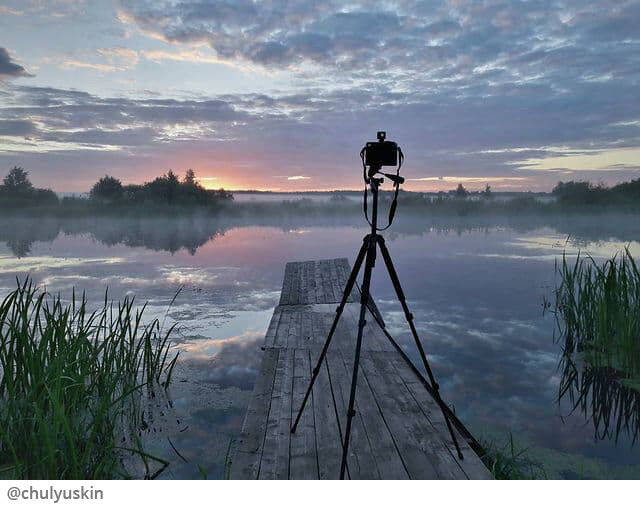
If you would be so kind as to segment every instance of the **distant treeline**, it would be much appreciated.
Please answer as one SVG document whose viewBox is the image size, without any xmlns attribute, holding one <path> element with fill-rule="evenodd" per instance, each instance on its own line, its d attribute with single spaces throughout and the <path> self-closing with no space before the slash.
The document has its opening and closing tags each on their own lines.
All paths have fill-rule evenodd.
<svg viewBox="0 0 640 508">
<path fill-rule="evenodd" d="M 577 182 L 573 181 L 567 182 L 559 182 L 553 190 L 552 193 L 556 198 L 559 203 L 567 205 L 595 205 L 597 206 L 620 205 L 640 207 L 640 178 L 626 182 L 621 183 L 612 187 L 607 187 L 601 184 L 597 185 L 584 181 Z"/>
<path fill-rule="evenodd" d="M 483 191 L 470 192 L 461 184 L 455 189 L 447 192 L 427 193 L 401 191 L 398 200 L 399 216 L 424 217 L 516 216 L 621 213 L 635 214 L 640 212 L 640 178 L 608 188 L 602 185 L 594 185 L 588 182 L 559 182 L 550 194 L 528 192 L 512 193 L 508 195 L 494 193 L 488 184 Z M 226 209 L 225 213 L 237 217 L 271 216 L 286 217 L 316 216 L 321 217 L 337 217 L 362 212 L 362 201 L 354 197 L 353 192 L 334 192 L 327 201 L 297 196 L 293 199 L 281 201 L 247 201 Z M 393 195 L 392 191 L 380 191 L 380 200 L 383 217 L 389 207 Z"/>
<path fill-rule="evenodd" d="M 135 210 L 146 210 L 156 212 L 163 209 L 204 209 L 210 211 L 218 211 L 224 203 L 234 200 L 232 194 L 223 189 L 217 190 L 206 189 L 199 183 L 193 170 L 188 170 L 181 180 L 171 169 L 165 174 L 143 184 L 133 184 L 123 185 L 121 181 L 111 176 L 103 176 L 92 187 L 88 198 L 70 197 L 59 198 L 53 190 L 35 188 L 28 177 L 28 172 L 20 167 L 14 167 L 4 178 L 0 187 L 0 210 L 8 211 L 43 210 L 73 215 L 84 212 L 121 212 Z"/>
<path fill-rule="evenodd" d="M 27 171 L 15 166 L 4 178 L 0 187 L 0 211 L 17 214 L 36 215 L 45 212 L 60 216 L 77 216 L 92 214 L 173 214 L 178 211 L 215 213 L 220 212 L 232 217 L 264 216 L 285 217 L 339 216 L 361 212 L 362 202 L 339 191 L 334 192 L 328 201 L 296 197 L 289 200 L 233 202 L 233 194 L 224 190 L 208 190 L 198 183 L 195 173 L 189 169 L 181 179 L 172 170 L 146 183 L 125 185 L 113 176 L 105 176 L 93 185 L 88 198 L 72 197 L 59 198 L 52 190 L 35 188 L 29 180 Z M 550 199 L 542 199 L 538 193 L 521 193 L 506 199 L 494 193 L 489 185 L 481 192 L 469 192 L 461 183 L 456 189 L 439 194 L 401 191 L 399 206 L 409 214 L 449 216 L 490 215 L 523 215 L 565 213 L 597 213 L 611 211 L 640 212 L 640 178 L 610 187 L 583 181 L 559 182 L 552 191 Z M 381 192 L 381 204 L 388 207 L 392 192 Z"/>
<path fill-rule="evenodd" d="M 542 199 L 539 194 L 525 192 L 507 199 L 498 199 L 489 186 L 483 191 L 470 193 L 460 184 L 457 189 L 446 193 L 442 192 L 435 196 L 417 193 L 406 193 L 402 197 L 400 203 L 403 207 L 420 209 L 434 214 L 447 215 L 497 214 L 522 215 L 544 213 L 594 213 L 616 211 L 635 213 L 640 211 L 640 178 L 609 187 L 602 184 L 595 185 L 586 181 L 559 182 L 552 191 L 549 199 Z"/>
</svg>

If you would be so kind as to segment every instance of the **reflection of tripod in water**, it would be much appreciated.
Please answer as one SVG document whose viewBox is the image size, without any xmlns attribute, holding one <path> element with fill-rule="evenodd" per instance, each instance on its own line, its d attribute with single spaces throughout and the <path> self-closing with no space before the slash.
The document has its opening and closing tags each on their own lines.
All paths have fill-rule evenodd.
<svg viewBox="0 0 640 508">
<path fill-rule="evenodd" d="M 429 378 L 432 393 L 441 410 L 460 459 L 463 457 L 448 415 L 448 409 L 440 396 L 439 389 L 427 359 L 413 321 L 413 316 L 408 308 L 402 288 L 384 239 L 378 232 L 377 222 L 378 202 L 378 188 L 384 179 L 373 176 L 378 173 L 382 166 L 371 164 L 368 178 L 365 171 L 365 181 L 370 187 L 373 198 L 371 232 L 365 237 L 346 285 L 332 325 L 313 372 L 311 380 L 291 431 L 295 432 L 320 369 L 349 296 L 354 286 L 363 261 L 366 257 L 360 300 L 360 311 L 350 393 L 345 432 L 342 444 L 343 448 L 340 475 L 340 479 L 344 479 L 346 467 L 352 421 L 355 414 L 354 408 L 359 365 L 365 320 L 365 315 L 367 308 L 390 341 L 396 346 L 395 342 L 388 333 L 382 320 L 370 306 L 370 286 L 372 271 L 374 267 L 378 245 L 393 285 L 412 333 L 424 367 Z M 401 176 L 382 173 L 394 182 L 396 189 L 396 198 L 399 185 L 405 181 Z M 389 225 L 392 221 L 396 202 L 395 197 L 391 209 Z M 366 193 L 365 195 L 365 212 L 366 210 Z M 365 161 L 363 156 L 363 166 Z"/>
</svg>

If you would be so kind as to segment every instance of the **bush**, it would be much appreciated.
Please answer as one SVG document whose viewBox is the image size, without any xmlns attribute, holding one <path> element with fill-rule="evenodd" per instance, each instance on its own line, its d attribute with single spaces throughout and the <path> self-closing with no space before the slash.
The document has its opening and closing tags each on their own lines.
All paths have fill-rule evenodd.
<svg viewBox="0 0 640 508">
<path fill-rule="evenodd" d="M 106 175 L 99 180 L 92 188 L 90 192 L 90 195 L 92 199 L 105 202 L 112 202 L 120 200 L 122 198 L 123 188 L 121 181 L 113 177 Z"/>
</svg>

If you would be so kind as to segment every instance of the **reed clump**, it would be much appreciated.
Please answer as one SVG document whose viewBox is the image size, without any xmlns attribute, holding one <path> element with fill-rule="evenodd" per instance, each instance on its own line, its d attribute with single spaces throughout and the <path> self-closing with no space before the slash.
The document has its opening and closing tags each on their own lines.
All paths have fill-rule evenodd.
<svg viewBox="0 0 640 508">
<path fill-rule="evenodd" d="M 515 443 L 512 434 L 509 434 L 509 439 L 501 445 L 492 440 L 483 440 L 482 445 L 484 452 L 480 458 L 490 471 L 493 479 L 500 480 L 523 480 L 546 479 L 546 473 L 543 467 L 529 457 L 529 449 L 520 446 Z"/>
<path fill-rule="evenodd" d="M 562 263 L 557 269 L 560 281 L 555 290 L 555 309 L 557 330 L 564 349 L 564 354 L 570 357 L 580 357 L 589 367 L 614 369 L 623 384 L 640 389 L 640 367 L 640 271 L 630 251 L 627 249 L 599 265 L 593 258 L 578 256 L 572 264 L 563 256 Z"/>
<path fill-rule="evenodd" d="M 97 479 L 129 477 L 122 460 L 135 456 L 145 467 L 149 478 L 167 463 L 146 453 L 138 437 L 141 423 L 141 401 L 169 384 L 177 356 L 171 354 L 169 338 L 172 330 L 164 332 L 158 320 L 145 325 L 143 321 L 144 307 L 136 310 L 132 297 L 116 304 L 105 301 L 97 311 L 88 312 L 86 298 L 73 296 L 69 303 L 48 294 L 27 280 L 5 298 L 0 305 L 0 478 L 35 479 Z"/>
</svg>

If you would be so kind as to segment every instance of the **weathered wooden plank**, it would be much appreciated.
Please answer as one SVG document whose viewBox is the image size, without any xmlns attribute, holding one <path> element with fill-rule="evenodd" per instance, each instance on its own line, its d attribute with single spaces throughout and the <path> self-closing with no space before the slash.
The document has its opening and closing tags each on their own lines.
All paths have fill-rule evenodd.
<svg viewBox="0 0 640 508">
<path fill-rule="evenodd" d="M 276 307 L 273 314 L 268 327 L 267 331 L 265 335 L 264 347 L 273 347 L 275 346 L 278 329 L 282 313 L 280 307 Z"/>
<path fill-rule="evenodd" d="M 269 414 L 268 415 L 263 450 L 259 472 L 259 479 L 289 479 L 289 455 L 292 402 L 294 355 L 294 349 L 282 349 L 279 353 L 276 368 Z"/>
<path fill-rule="evenodd" d="M 259 467 L 262 454 L 268 416 L 270 408 L 274 380 L 279 349 L 270 349 L 265 351 L 262 363 L 258 373 L 254 389 L 245 418 L 241 434 L 236 444 L 236 453 L 231 466 L 231 477 L 241 479 L 254 479 L 258 477 Z"/>
<path fill-rule="evenodd" d="M 351 272 L 351 268 L 347 259 L 345 258 L 340 258 L 335 260 L 336 262 L 336 267 L 338 274 L 338 279 L 340 283 L 340 294 L 344 293 L 343 292 Z M 356 296 L 357 291 L 354 285 L 354 289 L 349 296 L 347 301 L 352 302 L 356 302 Z"/>
<path fill-rule="evenodd" d="M 343 295 L 344 287 L 344 282 L 340 277 L 336 263 L 337 260 L 334 259 L 330 264 L 330 278 L 333 292 L 336 303 L 340 302 Z"/>
<path fill-rule="evenodd" d="M 363 341 L 362 350 L 383 351 L 395 351 L 395 349 L 382 332 L 373 318 L 367 310 L 366 319 L 366 324 L 364 330 Z M 355 349 L 355 340 L 357 336 L 357 332 L 360 309 L 360 303 L 350 303 L 345 306 L 344 317 L 345 323 L 351 331 L 350 348 Z"/>
<path fill-rule="evenodd" d="M 297 347 L 302 348 L 308 348 L 313 346 L 313 336 L 312 313 L 310 312 L 301 312 L 301 329 Z"/>
<path fill-rule="evenodd" d="M 396 438 L 392 434 L 384 419 L 381 408 L 376 399 L 376 395 L 372 391 L 362 371 L 362 365 L 358 378 L 357 391 L 359 399 L 359 406 L 365 422 L 365 429 L 372 445 L 372 451 L 381 477 L 385 479 L 405 479 L 410 478 L 399 449 L 395 442 Z M 345 357 L 346 366 L 351 368 L 352 363 Z M 362 351 L 362 360 L 370 352 Z M 346 353 L 343 351 L 343 358 Z"/>
<path fill-rule="evenodd" d="M 307 303 L 306 299 L 307 291 L 306 262 L 299 262 L 298 264 L 300 272 L 299 277 L 300 284 L 299 285 L 299 294 L 297 304 L 303 304 Z"/>
<path fill-rule="evenodd" d="M 369 386 L 360 371 L 357 382 L 356 395 L 357 408 L 356 414 L 360 414 L 377 469 L 381 478 L 390 479 L 408 479 L 409 477 L 397 448 L 377 404 Z M 347 395 L 350 391 L 354 354 L 349 354 L 342 350 L 340 350 L 346 379 L 341 383 Z M 348 404 L 348 394 L 344 399 Z M 363 351 L 363 355 L 367 353 Z"/>
<path fill-rule="evenodd" d="M 341 437 L 337 422 L 336 409 L 333 392 L 329 376 L 329 372 L 326 359 L 321 366 L 313 388 L 313 401 L 314 421 L 316 437 L 319 479 L 338 479 L 339 475 L 342 451 Z M 310 350 L 311 366 L 315 366 L 319 357 L 319 350 Z"/>
<path fill-rule="evenodd" d="M 325 260 L 321 264 L 321 270 L 323 289 L 325 300 L 323 303 L 335 303 L 339 301 L 335 294 L 334 296 L 333 286 L 331 282 L 330 267 L 330 262 Z"/>
<path fill-rule="evenodd" d="M 291 434 L 290 449 L 290 479 L 319 479 L 314 421 L 314 398 L 312 393 L 303 412 L 295 433 Z M 309 385 L 311 369 L 309 351 L 297 348 L 294 352 L 293 399 L 292 405 L 294 418 L 302 403 L 306 391 Z"/>
<path fill-rule="evenodd" d="M 453 458 L 425 418 L 419 406 L 390 363 L 390 357 L 394 353 L 380 353 L 372 352 L 363 359 L 363 368 L 365 375 L 381 406 L 385 420 L 393 435 L 399 436 L 396 442 L 411 478 L 418 479 L 438 478 L 443 479 L 465 479 L 466 477 L 459 465 Z"/>
<path fill-rule="evenodd" d="M 320 262 L 316 261 L 314 265 L 315 275 L 314 273 L 315 281 L 316 299 L 316 303 L 321 304 L 325 302 L 324 288 L 322 282 L 322 276 L 320 266 Z"/>
<path fill-rule="evenodd" d="M 300 317 L 300 313 L 293 311 L 288 312 L 289 316 L 289 327 L 287 333 L 286 340 L 282 341 L 284 342 L 283 347 L 294 348 L 296 347 L 298 342 L 297 327 L 297 322 Z"/>
<path fill-rule="evenodd" d="M 307 286 L 305 303 L 310 304 L 316 304 L 315 275 L 315 261 L 309 261 L 305 263 L 306 271 L 306 282 Z"/>
<path fill-rule="evenodd" d="M 285 305 L 289 303 L 289 298 L 291 290 L 291 286 L 293 278 L 292 275 L 294 268 L 294 263 L 287 263 L 285 266 L 285 270 L 282 291 L 281 289 L 280 305 Z"/>
<path fill-rule="evenodd" d="M 300 304 L 300 296 L 301 274 L 301 267 L 300 263 L 294 263 L 292 286 L 290 297 L 289 300 L 289 304 Z"/>
<path fill-rule="evenodd" d="M 362 415 L 359 411 L 356 400 L 356 413 L 353 419 L 350 440 L 350 445 L 348 455 L 348 471 L 350 479 L 381 479 L 374 457 L 368 437 L 366 433 Z M 345 368 L 341 353 L 337 350 L 330 350 L 327 355 L 327 364 L 337 409 L 337 422 L 342 439 L 344 435 L 349 397 L 350 379 L 349 374 Z M 341 462 L 341 452 L 338 458 Z"/>
<path fill-rule="evenodd" d="M 458 461 L 457 454 L 441 410 L 438 405 L 409 367 L 404 359 L 398 356 L 391 360 L 397 372 L 418 404 L 423 413 L 433 428 L 433 432 L 437 434 L 446 445 L 449 452 L 454 459 Z M 491 478 L 489 471 L 459 432 L 455 431 L 457 439 L 465 459 L 459 463 L 466 476 L 471 479 L 487 479 Z"/>
</svg>

